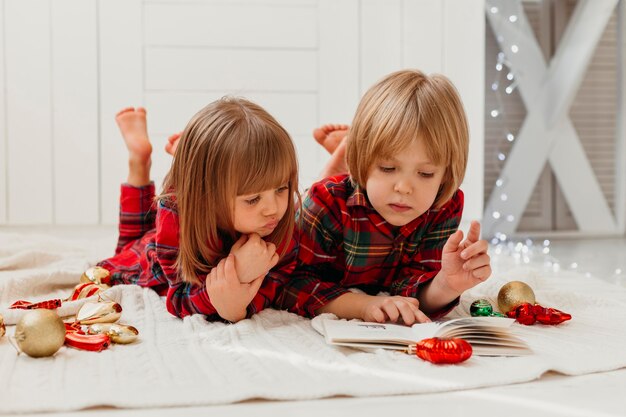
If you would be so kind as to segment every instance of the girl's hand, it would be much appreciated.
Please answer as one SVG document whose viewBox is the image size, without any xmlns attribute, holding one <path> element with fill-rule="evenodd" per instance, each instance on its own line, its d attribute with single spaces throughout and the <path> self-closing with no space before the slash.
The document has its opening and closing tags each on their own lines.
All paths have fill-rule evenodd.
<svg viewBox="0 0 626 417">
<path fill-rule="evenodd" d="M 463 236 L 463 232 L 459 230 L 450 236 L 443 249 L 442 258 L 442 267 L 440 275 L 445 281 L 445 286 L 459 295 L 465 291 L 486 280 L 491 274 L 490 258 L 487 253 L 488 245 L 487 241 L 483 240 L 479 240 L 480 232 L 480 224 L 476 221 L 472 221 L 466 240 L 462 242 Z"/>
<path fill-rule="evenodd" d="M 365 321 L 370 321 L 382 323 L 387 322 L 397 322 L 401 319 L 404 324 L 411 325 L 417 322 L 422 323 L 431 321 L 419 308 L 419 301 L 413 297 L 391 296 L 373 296 L 370 301 L 365 304 L 363 308 L 362 319 Z"/>
<path fill-rule="evenodd" d="M 248 235 L 242 235 L 232 247 L 230 252 L 235 258 L 235 266 L 241 283 L 249 283 L 258 278 L 263 277 L 278 263 L 279 256 L 276 252 L 275 244 L 266 242 L 256 233 Z"/>
<path fill-rule="evenodd" d="M 216 267 L 212 269 L 206 278 L 206 290 L 210 300 L 220 316 L 226 320 L 236 322 L 246 317 L 246 308 L 257 293 L 263 281 L 263 276 L 249 283 L 241 283 L 238 278 L 235 266 L 235 258 L 231 253 L 227 258 L 222 259 Z"/>
</svg>

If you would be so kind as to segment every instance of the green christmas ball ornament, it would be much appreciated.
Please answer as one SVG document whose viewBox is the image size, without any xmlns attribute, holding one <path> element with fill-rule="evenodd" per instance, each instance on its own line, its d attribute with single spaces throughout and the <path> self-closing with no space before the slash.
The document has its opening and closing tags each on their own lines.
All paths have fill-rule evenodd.
<svg viewBox="0 0 626 417">
<path fill-rule="evenodd" d="M 64 343 L 66 330 L 63 321 L 54 311 L 45 309 L 38 309 L 27 312 L 19 321 L 16 326 L 15 333 L 15 340 L 20 350 L 30 356 L 35 358 L 52 356 L 57 352 Z"/>
<path fill-rule="evenodd" d="M 478 299 L 471 304 L 470 309 L 470 315 L 474 317 L 479 316 L 491 316 L 493 313 L 493 308 L 490 302 L 485 299 Z"/>
</svg>

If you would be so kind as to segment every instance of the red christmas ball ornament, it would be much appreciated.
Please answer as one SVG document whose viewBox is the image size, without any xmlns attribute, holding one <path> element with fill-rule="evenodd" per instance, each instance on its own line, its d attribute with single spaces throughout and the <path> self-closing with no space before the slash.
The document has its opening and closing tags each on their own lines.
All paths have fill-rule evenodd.
<svg viewBox="0 0 626 417">
<path fill-rule="evenodd" d="M 470 358 L 473 351 L 471 345 L 465 340 L 458 338 L 444 339 L 435 337 L 422 340 L 416 344 L 416 355 L 422 359 L 437 364 L 454 364 L 462 362 Z"/>
</svg>

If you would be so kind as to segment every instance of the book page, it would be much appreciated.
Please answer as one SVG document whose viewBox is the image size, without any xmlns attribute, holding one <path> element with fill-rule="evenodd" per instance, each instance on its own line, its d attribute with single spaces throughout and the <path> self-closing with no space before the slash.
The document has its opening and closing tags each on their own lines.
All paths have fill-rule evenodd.
<svg viewBox="0 0 626 417">
<path fill-rule="evenodd" d="M 421 340 L 425 338 L 434 336 L 443 338 L 448 337 L 461 337 L 459 336 L 451 336 L 457 334 L 473 334 L 479 332 L 484 334 L 489 332 L 493 333 L 506 334 L 510 333 L 509 329 L 514 321 L 513 319 L 497 317 L 466 317 L 461 318 L 437 321 L 432 323 L 416 323 L 411 327 L 417 337 Z M 432 325 L 435 325 L 437 328 L 433 334 Z"/>
<path fill-rule="evenodd" d="M 493 355 L 522 355 L 531 353 L 527 343 L 513 333 L 511 326 L 515 321 L 514 319 L 498 317 L 467 317 L 439 322 L 439 327 L 434 336 L 444 338 L 460 338 L 465 340 L 471 344 L 475 354 L 488 356 Z M 418 338 L 423 338 L 430 333 L 430 329 L 421 330 L 423 324 L 416 324 L 411 327 Z"/>
<path fill-rule="evenodd" d="M 413 331 L 411 327 L 394 324 L 385 324 L 369 322 L 365 322 L 338 320 L 324 320 L 325 337 L 328 343 L 353 343 L 362 342 L 374 344 L 379 343 L 406 345 L 414 344 L 421 339 L 416 339 Z M 426 323 L 421 331 L 429 330 L 432 336 L 439 326 L 434 323 Z"/>
<path fill-rule="evenodd" d="M 366 348 L 403 349 L 424 339 L 434 337 L 447 338 L 460 337 L 471 344 L 475 355 L 494 356 L 516 356 L 532 354 L 532 352 L 526 343 L 512 332 L 511 326 L 514 320 L 506 318 L 492 317 L 470 317 L 437 322 L 416 324 L 410 327 L 402 325 L 327 319 L 323 321 L 324 332 L 327 343 L 339 345 Z"/>
</svg>

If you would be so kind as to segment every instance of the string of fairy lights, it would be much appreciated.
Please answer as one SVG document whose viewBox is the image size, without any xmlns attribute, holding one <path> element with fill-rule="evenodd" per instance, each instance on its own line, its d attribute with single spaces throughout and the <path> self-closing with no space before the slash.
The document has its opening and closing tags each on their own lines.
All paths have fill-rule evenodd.
<svg viewBox="0 0 626 417">
<path fill-rule="evenodd" d="M 505 52 L 499 51 L 496 57 L 495 68 L 495 79 L 490 83 L 490 88 L 496 101 L 497 105 L 490 109 L 488 111 L 491 118 L 501 120 L 501 124 L 504 142 L 503 145 L 498 144 L 498 147 L 495 152 L 495 164 L 499 171 L 501 170 L 508 156 L 508 151 L 515 141 L 516 135 L 507 120 L 502 92 L 508 96 L 512 95 L 517 87 L 517 81 L 513 67 L 506 57 Z M 493 210 L 490 214 L 494 220 L 513 222 L 515 219 L 514 215 L 509 213 L 503 213 L 497 210 Z M 500 190 L 505 180 L 499 176 L 495 181 L 495 186 L 492 192 L 499 193 L 499 199 L 504 202 L 508 200 L 508 195 Z M 508 237 L 505 233 L 496 231 L 491 239 L 494 245 L 507 241 Z M 521 10 L 517 12 L 510 14 L 506 20 L 511 24 L 518 24 Z M 499 7 L 487 4 L 487 12 L 493 14 L 500 13 Z M 510 45 L 510 53 L 518 53 L 520 48 L 515 42 Z M 496 32 L 495 36 L 498 44 L 502 45 L 504 40 L 502 34 Z"/>
<path fill-rule="evenodd" d="M 527 264 L 540 265 L 544 270 L 554 273 L 562 271 L 577 271 L 588 277 L 593 276 L 576 260 L 564 265 L 552 255 L 551 241 L 547 239 L 540 239 L 536 241 L 529 238 L 518 240 L 510 239 L 505 233 L 495 232 L 491 240 L 495 261 L 502 257 L 507 258 L 517 264 Z M 490 89 L 497 105 L 487 109 L 489 116 L 500 121 L 502 136 L 495 151 L 495 164 L 501 170 L 508 157 L 508 152 L 515 142 L 516 138 L 516 133 L 510 126 L 505 109 L 505 97 L 513 94 L 516 90 L 518 85 L 514 68 L 506 57 L 505 52 L 499 51 L 496 56 L 495 67 L 495 77 L 490 84 Z M 626 287 L 626 275 L 623 268 L 619 267 L 613 271 L 613 276 L 608 280 Z M 499 175 L 495 182 L 492 193 L 499 193 L 500 201 L 508 201 L 508 195 L 500 190 L 506 180 Z M 490 214 L 495 220 L 513 222 L 515 219 L 513 215 L 494 210 Z M 503 20 L 511 24 L 519 24 L 521 15 L 524 11 L 520 10 L 510 14 Z M 486 7 L 488 13 L 497 14 L 501 12 L 497 6 L 488 3 Z M 516 54 L 521 50 L 517 42 L 511 42 L 510 47 L 510 52 Z M 496 40 L 498 45 L 503 45 L 503 35 L 495 31 Z M 516 3 L 521 7 L 521 2 Z"/>
</svg>

